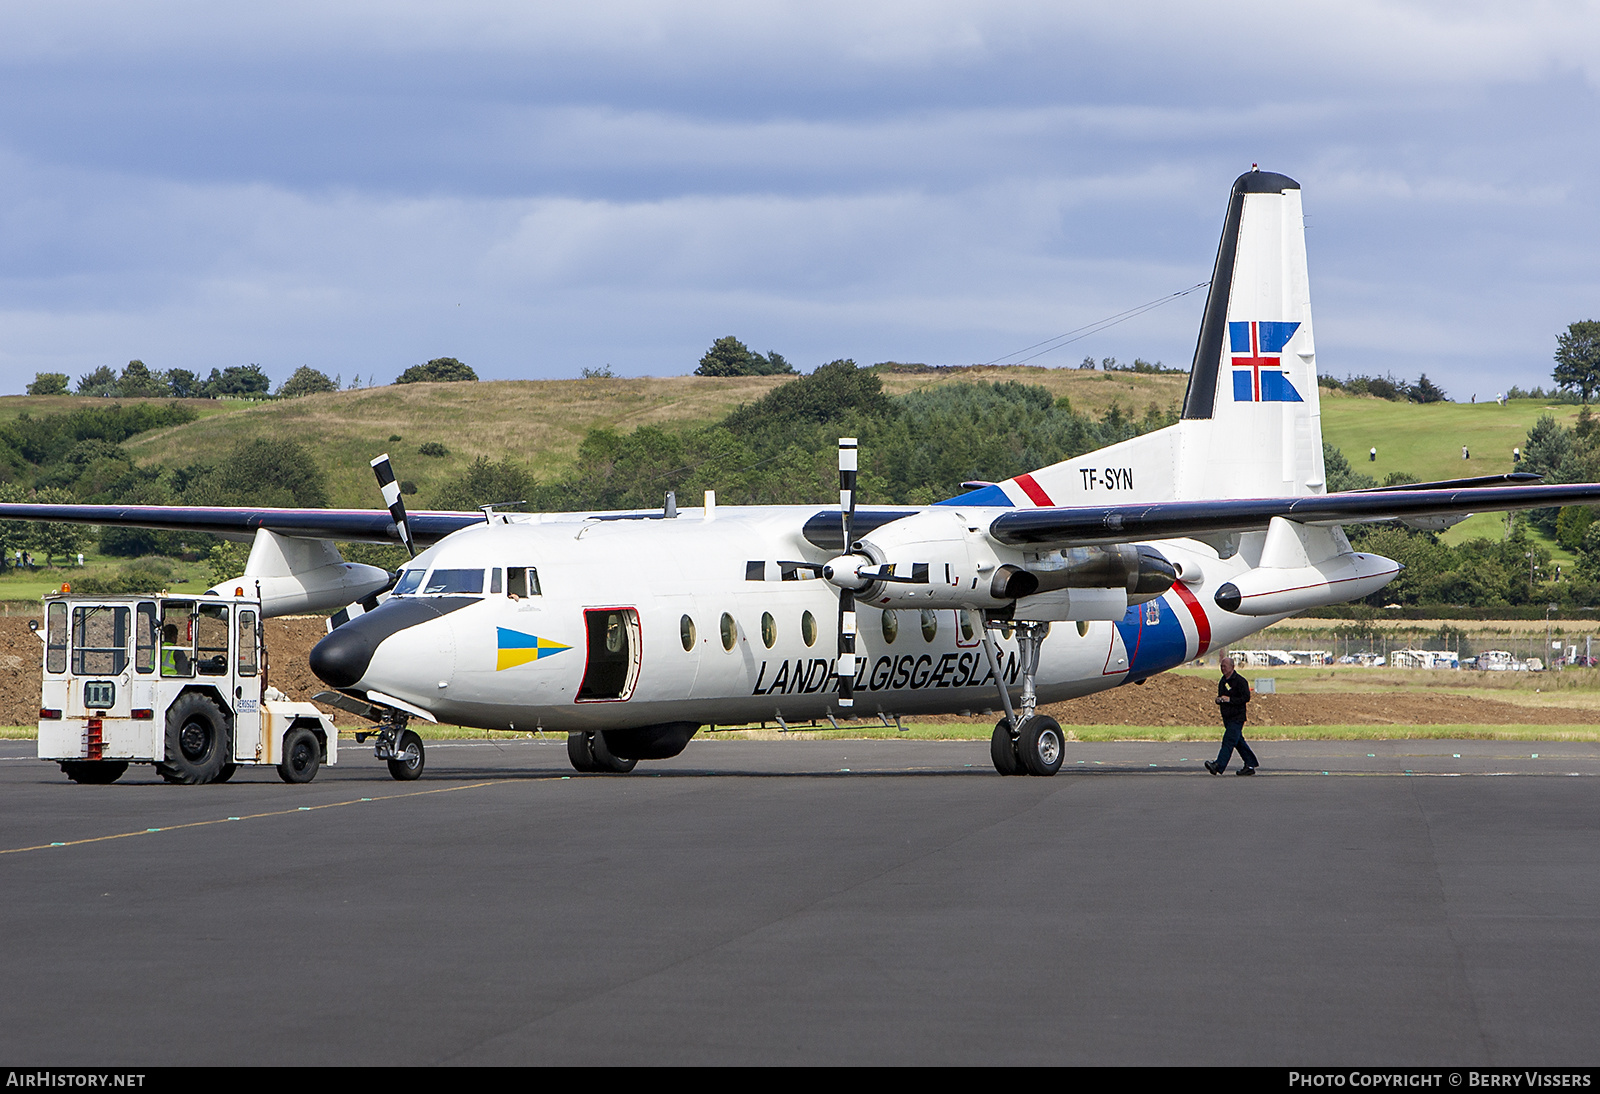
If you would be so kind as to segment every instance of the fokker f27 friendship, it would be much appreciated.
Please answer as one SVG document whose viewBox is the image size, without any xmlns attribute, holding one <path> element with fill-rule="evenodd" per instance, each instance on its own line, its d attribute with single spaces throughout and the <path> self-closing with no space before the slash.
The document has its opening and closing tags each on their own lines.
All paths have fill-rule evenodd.
<svg viewBox="0 0 1600 1094">
<path fill-rule="evenodd" d="M 331 690 L 321 697 L 375 721 L 378 753 L 396 772 L 421 770 L 421 741 L 405 727 L 413 718 L 498 730 L 567 732 L 571 763 L 580 771 L 619 772 L 680 753 L 701 726 L 1003 709 L 992 739 L 993 764 L 1002 774 L 1054 775 L 1063 760 L 1063 730 L 1035 706 L 1142 681 L 1306 608 L 1363 598 L 1400 571 L 1394 560 L 1353 550 L 1340 525 L 1381 519 L 1440 529 L 1473 512 L 1600 502 L 1600 485 L 1518 485 L 1533 476 L 1506 476 L 1330 494 L 1325 489 L 1316 362 L 1299 184 L 1283 175 L 1252 170 L 1233 184 L 1180 420 L 1173 426 L 924 507 L 857 506 L 855 441 L 840 441 L 840 506 L 730 506 L 601 513 L 405 513 L 386 456 L 373 462 L 390 511 L 0 504 L 0 517 L 206 532 L 254 540 L 244 576 L 214 589 L 259 597 L 263 616 L 339 610 L 309 663 Z M 334 541 L 404 543 L 415 556 L 398 574 L 341 560 Z"/>
</svg>

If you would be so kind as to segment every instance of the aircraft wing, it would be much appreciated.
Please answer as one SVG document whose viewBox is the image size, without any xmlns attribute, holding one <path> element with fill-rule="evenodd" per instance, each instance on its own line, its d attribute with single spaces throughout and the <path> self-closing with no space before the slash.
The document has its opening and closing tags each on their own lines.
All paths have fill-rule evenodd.
<svg viewBox="0 0 1600 1094">
<path fill-rule="evenodd" d="M 361 510 L 56 504 L 0 503 L 0 520 L 23 520 L 205 533 L 249 539 L 259 529 L 293 537 L 400 545 L 401 539 L 392 515 L 386 510 Z M 408 523 L 416 543 L 430 546 L 450 533 L 486 519 L 481 512 L 420 512 L 408 514 Z"/>
<path fill-rule="evenodd" d="M 1320 525 L 1413 519 L 1475 513 L 1600 503 L 1600 484 L 1476 487 L 1449 489 L 1385 489 L 1282 498 L 1196 500 L 1115 505 L 1010 510 L 991 521 L 988 533 L 999 542 L 1012 546 L 1050 549 L 1191 537 L 1199 538 L 1266 529 L 1274 516 L 1303 524 Z"/>
</svg>

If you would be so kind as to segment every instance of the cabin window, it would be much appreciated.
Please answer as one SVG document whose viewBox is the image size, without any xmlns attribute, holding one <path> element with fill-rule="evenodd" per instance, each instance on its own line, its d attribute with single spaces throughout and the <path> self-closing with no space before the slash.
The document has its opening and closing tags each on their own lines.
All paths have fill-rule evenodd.
<svg viewBox="0 0 1600 1094">
<path fill-rule="evenodd" d="M 696 630 L 695 625 L 691 617 L 686 614 L 681 617 L 680 624 L 680 637 L 683 648 L 687 652 L 693 649 L 696 639 Z"/>
<path fill-rule="evenodd" d="M 926 642 L 932 643 L 937 636 L 938 628 L 937 614 L 933 610 L 923 609 L 920 613 L 920 625 L 922 634 Z"/>
<path fill-rule="evenodd" d="M 156 618 L 156 605 L 151 602 L 144 602 L 137 605 L 135 620 L 135 670 L 143 675 L 154 671 L 158 630 Z"/>
<path fill-rule="evenodd" d="M 256 676 L 258 669 L 258 647 L 257 618 L 254 610 L 241 610 L 238 615 L 238 649 L 237 653 L 238 675 L 243 676 Z"/>
<path fill-rule="evenodd" d="M 480 569 L 435 569 L 429 575 L 422 589 L 423 595 L 479 595 L 483 594 L 484 571 Z"/>
<path fill-rule="evenodd" d="M 72 648 L 72 672 L 81 675 L 114 675 L 122 673 L 126 667 L 129 632 L 129 609 L 125 607 L 78 606 L 73 609 Z"/>
<path fill-rule="evenodd" d="M 406 595 L 414 593 L 419 587 L 426 572 L 423 568 L 407 569 L 402 573 L 393 591 L 393 595 Z"/>
<path fill-rule="evenodd" d="M 46 616 L 46 670 L 53 673 L 62 673 L 66 671 L 68 662 L 68 643 L 67 604 L 56 602 L 48 606 Z"/>
<path fill-rule="evenodd" d="M 761 621 L 761 634 L 763 642 L 766 648 L 770 649 L 775 645 L 776 637 L 776 626 L 774 618 L 770 612 L 764 612 Z"/>
<path fill-rule="evenodd" d="M 968 642 L 972 641 L 975 633 L 971 613 L 967 611 L 958 611 L 957 615 L 959 622 L 960 631 L 963 641 Z"/>
<path fill-rule="evenodd" d="M 1078 634 L 1082 637 L 1087 638 L 1090 630 L 1090 622 L 1086 620 L 1081 620 L 1076 623 L 1076 627 Z"/>
<path fill-rule="evenodd" d="M 536 569 L 531 567 L 508 568 L 506 590 L 508 595 L 519 598 L 542 595 Z"/>
<path fill-rule="evenodd" d="M 881 627 L 883 636 L 886 643 L 893 644 L 898 634 L 898 621 L 896 611 L 891 609 L 881 612 L 882 618 Z"/>
<path fill-rule="evenodd" d="M 734 647 L 737 637 L 737 626 L 731 614 L 723 613 L 720 620 L 720 633 L 723 646 L 726 651 L 731 651 Z"/>
<path fill-rule="evenodd" d="M 814 646 L 817 636 L 817 626 L 816 621 L 810 610 L 803 612 L 801 620 L 801 628 L 803 641 L 807 647 Z"/>
</svg>

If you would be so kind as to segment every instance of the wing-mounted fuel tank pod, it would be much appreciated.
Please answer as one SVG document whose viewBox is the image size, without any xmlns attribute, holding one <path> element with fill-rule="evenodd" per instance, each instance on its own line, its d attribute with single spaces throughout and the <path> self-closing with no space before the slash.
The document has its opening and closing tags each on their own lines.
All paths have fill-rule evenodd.
<svg viewBox="0 0 1600 1094">
<path fill-rule="evenodd" d="M 226 595 L 238 587 L 253 595 L 258 587 L 264 618 L 292 614 L 329 612 L 383 591 L 393 585 L 393 575 L 378 567 L 344 561 L 332 541 L 283 535 L 258 528 L 243 576 L 218 584 L 209 594 Z"/>
<path fill-rule="evenodd" d="M 1308 608 L 1345 602 L 1372 594 L 1400 573 L 1400 564 L 1383 556 L 1354 551 L 1339 526 L 1319 527 L 1302 525 L 1276 516 L 1271 521 L 1261 550 L 1261 564 L 1220 587 L 1214 597 L 1219 608 L 1244 616 L 1285 615 Z"/>
</svg>

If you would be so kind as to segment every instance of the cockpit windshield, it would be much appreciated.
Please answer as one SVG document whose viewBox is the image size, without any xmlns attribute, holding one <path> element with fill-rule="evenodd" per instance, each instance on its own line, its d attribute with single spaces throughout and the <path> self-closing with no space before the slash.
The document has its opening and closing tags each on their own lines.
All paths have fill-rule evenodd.
<svg viewBox="0 0 1600 1094">
<path fill-rule="evenodd" d="M 415 592 L 421 584 L 426 571 L 420 568 L 406 570 L 401 575 L 391 595 L 407 595 Z"/>
<path fill-rule="evenodd" d="M 480 569 L 435 569 L 429 575 L 421 590 L 423 595 L 474 594 L 481 595 L 484 587 L 484 571 Z"/>
</svg>

